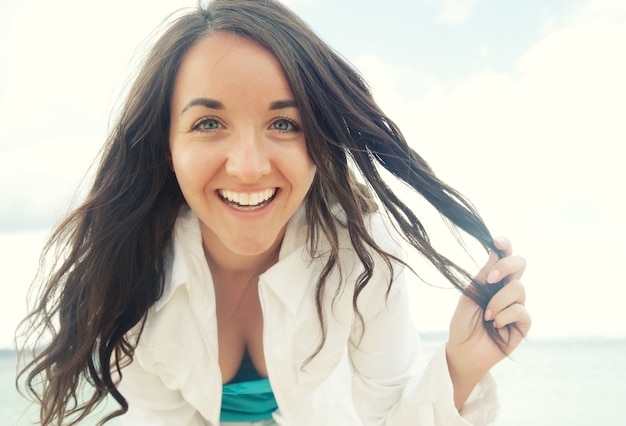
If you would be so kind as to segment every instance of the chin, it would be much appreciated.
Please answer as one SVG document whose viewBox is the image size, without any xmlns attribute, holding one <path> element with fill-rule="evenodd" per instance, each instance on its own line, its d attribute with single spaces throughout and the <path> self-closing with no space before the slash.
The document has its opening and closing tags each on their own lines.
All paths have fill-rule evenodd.
<svg viewBox="0 0 626 426">
<path fill-rule="evenodd" d="M 275 240 L 269 241 L 261 241 L 263 242 L 248 240 L 245 244 L 240 244 L 232 245 L 230 248 L 232 252 L 242 256 L 256 256 L 264 254 L 272 250 L 275 245 Z"/>
</svg>

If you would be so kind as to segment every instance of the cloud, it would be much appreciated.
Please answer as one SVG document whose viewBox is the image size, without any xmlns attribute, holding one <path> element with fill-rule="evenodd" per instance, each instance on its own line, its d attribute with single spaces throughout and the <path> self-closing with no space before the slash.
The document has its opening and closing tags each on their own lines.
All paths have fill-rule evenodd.
<svg viewBox="0 0 626 426">
<path fill-rule="evenodd" d="M 470 197 L 477 204 L 491 228 L 512 237 L 518 249 L 529 258 L 528 283 L 531 302 L 535 296 L 539 334 L 580 333 L 624 334 L 618 315 L 625 294 L 625 279 L 615 277 L 606 266 L 620 264 L 626 256 L 626 205 L 622 197 L 626 173 L 623 163 L 623 145 L 626 140 L 626 78 L 626 56 L 620 55 L 626 38 L 626 3 L 612 1 L 590 1 L 574 11 L 561 25 L 548 28 L 542 39 L 527 49 L 512 69 L 505 71 L 479 70 L 461 82 L 451 83 L 405 66 L 398 68 L 368 55 L 355 61 L 372 85 L 376 99 L 390 116 L 397 121 L 412 146 L 428 160 L 441 177 Z M 603 302 L 590 302 L 588 285 L 593 284 L 595 294 L 619 295 Z M 604 316 L 602 330 L 588 317 Z M 588 309 L 586 316 L 580 313 L 581 305 Z M 408 95 L 416 87 L 421 88 L 418 94 Z M 589 303 L 603 306 L 601 312 Z M 557 306 L 561 315 L 557 316 L 552 308 Z M 429 312 L 419 322 L 428 321 Z"/>
<path fill-rule="evenodd" d="M 0 191 L 2 198 L 0 205 L 0 233 L 12 233 L 29 230 L 47 229 L 54 225 L 68 209 L 82 179 L 87 176 L 90 167 L 102 143 L 97 137 L 90 133 L 72 132 L 68 131 L 66 136 L 46 137 L 42 136 L 40 140 L 3 148 L 0 160 Z"/>
<path fill-rule="evenodd" d="M 626 80 L 626 57 L 618 54 L 626 37 L 626 25 L 611 20 L 612 14 L 608 12 L 600 17 L 551 31 L 520 58 L 515 69 L 506 72 L 481 71 L 453 86 L 432 75 L 422 74 L 407 67 L 397 68 L 369 56 L 355 61 L 372 85 L 378 102 L 397 120 L 418 151 L 427 153 L 444 173 L 453 180 L 477 187 L 491 181 L 495 190 L 505 191 L 509 180 L 516 181 L 525 194 L 534 189 L 534 202 L 548 202 L 555 194 L 569 198 L 587 197 L 591 200 L 610 204 L 620 210 L 622 203 L 613 196 L 619 189 L 619 182 L 625 181 L 619 150 L 626 136 L 623 118 L 626 114 Z M 423 88 L 424 94 L 409 98 L 401 84 Z M 466 172 L 469 167 L 475 168 L 469 177 Z M 473 165 L 466 164 L 472 158 Z"/>
<path fill-rule="evenodd" d="M 624 322 L 614 317 L 621 309 L 623 279 L 613 273 L 614 265 L 621 265 L 626 254 L 625 209 L 622 184 L 626 181 L 622 150 L 626 135 L 623 119 L 626 115 L 626 57 L 621 54 L 626 36 L 626 4 L 621 0 L 593 0 L 580 5 L 568 18 L 546 27 L 544 37 L 519 57 L 514 69 L 495 71 L 483 68 L 459 82 L 451 83 L 434 74 L 424 73 L 408 65 L 398 67 L 368 55 L 354 61 L 370 82 L 380 105 L 400 126 L 414 148 L 426 157 L 441 177 L 471 197 L 496 233 L 506 233 L 529 259 L 527 278 L 534 303 L 557 308 L 572 324 L 567 327 L 589 333 L 597 323 L 580 314 L 581 305 L 601 319 L 604 331 L 614 331 Z M 166 14 L 181 6 L 178 1 L 142 3 L 113 0 L 100 10 L 85 2 L 63 0 L 59 2 L 35 2 L 0 10 L 0 47 L 0 114 L 3 118 L 0 149 L 0 238 L 11 253 L 34 244 L 23 230 L 47 227 L 62 214 L 104 139 L 110 111 L 135 54 L 135 49 Z M 449 2 L 440 16 L 449 23 L 461 23 L 470 18 L 476 2 Z M 560 332 L 564 321 L 554 321 L 549 310 L 537 311 L 537 331 Z M 596 294 L 612 294 L 598 313 L 588 300 L 592 283 Z M 440 316 L 442 321 L 429 327 L 444 328 L 449 314 L 434 313 L 424 306 L 421 324 Z M 422 299 L 430 306 L 442 307 L 428 296 Z M 29 268 L 20 266 L 13 273 L 23 273 Z M 310 0 L 289 0 L 288 5 Z"/>
<path fill-rule="evenodd" d="M 44 1 L 18 2 L 0 2 L 0 148 L 0 257 L 7 267 L 3 271 L 3 288 L 7 296 L 0 301 L 0 347 L 10 347 L 17 321 L 24 316 L 26 291 L 35 274 L 38 256 L 51 227 L 66 211 L 105 138 L 111 112 L 141 51 L 137 49 L 167 15 L 182 7 L 195 5 L 195 1 L 164 0 L 133 2 L 113 0 L 95 5 L 78 0 L 60 0 L 53 3 Z"/>
<path fill-rule="evenodd" d="M 588 1 L 579 5 L 570 18 L 570 22 L 576 24 L 611 21 L 617 23 L 626 21 L 626 4 L 621 0 L 588 0 Z"/>
<path fill-rule="evenodd" d="M 466 22 L 471 15 L 474 9 L 476 1 L 474 0 L 444 0 L 444 8 L 439 17 L 441 21 L 450 24 L 460 24 Z"/>
<path fill-rule="evenodd" d="M 313 0 L 281 0 L 281 2 L 288 6 L 292 7 L 293 6 L 305 5 L 309 5 L 313 3 Z"/>
<path fill-rule="evenodd" d="M 0 191 L 3 196 L 0 205 L 0 232 L 12 232 L 49 227 L 65 212 L 72 197 L 105 140 L 111 115 L 129 76 L 143 53 L 137 47 L 149 40 L 148 35 L 172 12 L 185 5 L 178 1 L 132 2 L 113 0 L 100 9 L 77 0 L 62 0 L 58 2 L 28 2 L 8 8 L 3 5 L 1 12 L 7 24 L 0 32 L 0 114 L 3 118 L 1 123 L 0 164 Z"/>
<path fill-rule="evenodd" d="M 7 267 L 3 268 L 3 289 L 4 297 L 0 298 L 0 348 L 8 348 L 12 346 L 15 330 L 20 320 L 26 316 L 27 295 L 30 284 L 35 277 L 39 254 L 46 240 L 48 232 L 44 231 L 34 232 L 15 232 L 9 235 L 0 233 L 0 258 Z"/>
</svg>

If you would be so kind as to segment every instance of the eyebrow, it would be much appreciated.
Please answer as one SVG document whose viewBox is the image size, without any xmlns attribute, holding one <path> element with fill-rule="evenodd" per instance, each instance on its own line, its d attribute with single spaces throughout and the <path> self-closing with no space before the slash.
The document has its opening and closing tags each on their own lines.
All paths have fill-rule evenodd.
<svg viewBox="0 0 626 426">
<path fill-rule="evenodd" d="M 297 104 L 295 100 L 291 99 L 292 100 L 283 100 L 274 102 L 270 104 L 270 110 L 276 110 L 288 108 L 297 108 Z"/>
<path fill-rule="evenodd" d="M 225 108 L 224 104 L 219 101 L 211 99 L 205 98 L 194 98 L 184 106 L 181 112 L 181 115 L 185 113 L 189 109 L 195 106 L 202 106 L 211 109 L 215 109 L 220 110 Z"/>
<path fill-rule="evenodd" d="M 223 103 L 219 101 L 207 98 L 194 98 L 184 106 L 181 112 L 181 116 L 189 109 L 195 106 L 202 106 L 209 109 L 214 109 L 218 110 L 225 109 L 225 107 Z M 276 110 L 290 108 L 297 108 L 297 104 L 295 100 L 291 99 L 289 100 L 284 100 L 276 101 L 271 103 L 269 109 L 272 110 Z"/>
</svg>

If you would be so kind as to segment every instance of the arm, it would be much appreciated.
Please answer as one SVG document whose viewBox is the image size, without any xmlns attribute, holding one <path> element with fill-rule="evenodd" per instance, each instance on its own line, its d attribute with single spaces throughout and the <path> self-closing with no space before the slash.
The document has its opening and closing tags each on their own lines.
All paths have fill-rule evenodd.
<svg viewBox="0 0 626 426">
<path fill-rule="evenodd" d="M 396 277 L 387 302 L 382 304 L 385 295 L 376 293 L 369 295 L 367 305 L 363 307 L 362 312 L 374 312 L 365 318 L 365 332 L 360 340 L 360 327 L 355 328 L 351 358 L 353 373 L 353 397 L 356 409 L 365 425 L 408 425 L 431 426 L 468 425 L 464 417 L 467 413 L 476 424 L 489 424 L 495 417 L 498 406 L 493 382 L 489 376 L 484 377 L 472 399 L 471 407 L 461 415 L 454 405 L 453 388 L 446 361 L 445 350 L 441 350 L 426 364 L 420 357 L 420 343 L 410 315 L 410 309 L 405 281 L 402 273 Z M 381 305 L 378 310 L 371 311 L 375 304 Z"/>
<path fill-rule="evenodd" d="M 524 305 L 525 301 L 525 290 L 520 280 L 525 268 L 525 260 L 518 256 L 513 256 L 510 241 L 499 237 L 494 244 L 505 254 L 501 260 L 493 253 L 476 277 L 477 281 L 483 285 L 495 284 L 504 278 L 506 285 L 494 295 L 488 305 L 483 320 L 492 323 L 508 344 L 504 353 L 496 346 L 487 334 L 480 317 L 482 311 L 472 300 L 462 295 L 460 299 L 450 325 L 450 337 L 446 347 L 446 356 L 453 385 L 455 406 L 460 409 L 476 384 L 489 370 L 517 347 L 530 328 L 531 322 L 530 316 Z M 516 324 L 520 331 L 510 330 L 505 326 Z"/>
<path fill-rule="evenodd" d="M 357 409 L 365 424 L 388 425 L 404 424 L 431 425 L 467 425 L 469 420 L 474 424 L 493 424 L 497 413 L 498 405 L 495 393 L 495 385 L 488 372 L 496 359 L 502 359 L 502 354 L 494 355 L 494 346 L 483 331 L 475 333 L 486 336 L 473 344 L 472 348 L 479 349 L 469 356 L 467 342 L 474 341 L 458 327 L 461 323 L 464 331 L 473 332 L 466 309 L 457 310 L 451 328 L 451 336 L 445 350 L 440 351 L 426 366 L 419 358 L 419 343 L 411 318 L 403 272 L 397 275 L 386 303 L 380 302 L 385 299 L 379 288 L 385 288 L 386 278 L 378 276 L 370 283 L 375 290 L 369 294 L 362 308 L 365 321 L 365 330 L 361 339 L 361 328 L 357 326 L 353 333 L 351 357 L 353 371 L 353 395 Z M 498 315 L 496 321 L 502 320 L 504 309 L 497 309 L 510 298 L 497 296 L 490 305 Z M 505 273 L 511 266 L 511 260 L 497 265 Z M 491 259 L 481 273 L 493 270 L 496 263 Z M 482 358 L 486 350 L 492 357 L 486 363 Z M 474 306 L 473 315 L 479 307 Z M 470 400 L 464 404 L 471 392 Z"/>
<path fill-rule="evenodd" d="M 200 415 L 183 397 L 180 391 L 168 389 L 159 376 L 144 369 L 136 357 L 132 363 L 122 369 L 122 379 L 118 387 L 120 391 L 129 404 L 128 412 L 120 418 L 125 425 L 139 426 L 143 425 L 158 426 L 204 426 L 205 423 Z"/>
</svg>

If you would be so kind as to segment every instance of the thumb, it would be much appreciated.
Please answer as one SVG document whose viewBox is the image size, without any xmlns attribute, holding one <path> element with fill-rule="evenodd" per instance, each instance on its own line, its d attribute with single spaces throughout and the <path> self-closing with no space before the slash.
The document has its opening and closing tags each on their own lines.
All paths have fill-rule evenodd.
<svg viewBox="0 0 626 426">
<path fill-rule="evenodd" d="M 490 272 L 499 260 L 498 254 L 493 250 L 491 250 L 488 258 L 485 264 L 476 275 L 476 281 L 482 284 L 487 284 L 487 277 Z"/>
</svg>

